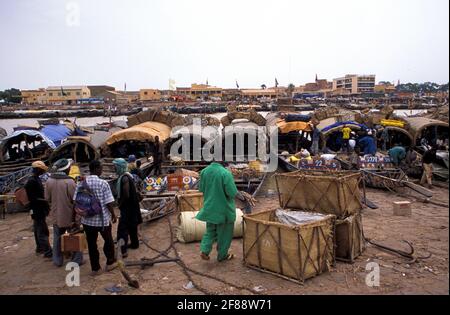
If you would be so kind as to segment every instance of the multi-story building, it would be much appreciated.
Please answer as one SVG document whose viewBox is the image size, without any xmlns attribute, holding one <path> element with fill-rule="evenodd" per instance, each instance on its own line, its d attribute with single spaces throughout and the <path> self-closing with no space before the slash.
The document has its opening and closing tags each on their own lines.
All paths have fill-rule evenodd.
<svg viewBox="0 0 450 315">
<path fill-rule="evenodd" d="M 96 85 L 94 86 L 88 86 L 88 87 L 90 91 L 92 99 L 93 98 L 98 98 L 98 96 L 108 91 L 115 91 L 115 88 L 110 86 L 102 85 Z"/>
<path fill-rule="evenodd" d="M 396 92 L 396 88 L 395 85 L 388 82 L 383 82 L 385 83 L 380 83 L 376 85 L 375 84 L 374 91 L 375 93 L 390 94 L 391 94 Z"/>
<path fill-rule="evenodd" d="M 119 104 L 127 105 L 139 102 L 140 94 L 140 92 L 138 91 L 118 91 L 116 102 Z"/>
<path fill-rule="evenodd" d="M 374 75 L 346 75 L 345 77 L 334 79 L 332 89 L 335 94 L 348 94 L 352 95 L 368 93 L 374 93 L 375 84 L 375 80 L 376 76 Z"/>
<path fill-rule="evenodd" d="M 190 88 L 184 87 L 177 87 L 176 90 L 175 94 L 185 96 L 192 99 L 203 98 L 217 97 L 221 98 L 223 89 L 218 87 L 211 86 L 206 84 L 192 84 Z"/>
<path fill-rule="evenodd" d="M 91 94 L 90 89 L 86 86 L 54 86 L 46 88 L 46 103 L 51 104 L 73 104 L 77 102 L 77 100 L 90 98 Z"/>
<path fill-rule="evenodd" d="M 37 90 L 21 90 L 22 102 L 24 104 L 44 104 L 46 100 L 46 90 L 43 88 L 41 88 Z"/>
<path fill-rule="evenodd" d="M 250 99 L 254 99 L 267 98 L 274 99 L 281 95 L 281 91 L 278 90 L 274 88 L 271 88 L 267 89 L 246 89 L 242 90 L 242 97 Z"/>
<path fill-rule="evenodd" d="M 139 98 L 141 102 L 158 101 L 160 101 L 162 95 L 160 91 L 156 89 L 141 89 L 139 93 Z"/>
<path fill-rule="evenodd" d="M 325 79 L 318 79 L 317 74 L 316 77 L 315 82 L 311 83 L 307 83 L 304 85 L 295 88 L 293 92 L 294 96 L 305 94 L 319 94 L 325 96 L 331 94 L 333 83 L 329 82 Z"/>
</svg>

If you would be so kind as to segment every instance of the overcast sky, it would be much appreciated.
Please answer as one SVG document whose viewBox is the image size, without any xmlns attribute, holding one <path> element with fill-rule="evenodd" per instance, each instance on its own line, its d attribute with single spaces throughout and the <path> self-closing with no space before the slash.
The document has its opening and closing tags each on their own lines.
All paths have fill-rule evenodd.
<svg viewBox="0 0 450 315">
<path fill-rule="evenodd" d="M 74 1 L 54 0 L 0 0 L 0 90 L 12 87 L 27 89 L 57 85 L 74 85 L 107 84 L 122 90 L 126 81 L 128 90 L 143 88 L 168 89 L 169 79 L 175 80 L 177 86 L 188 86 L 192 83 L 205 83 L 207 79 L 212 86 L 235 87 L 236 78 L 241 88 L 258 87 L 262 84 L 272 86 L 276 77 L 282 86 L 291 82 L 298 85 L 313 81 L 316 73 L 322 78 L 330 79 L 352 73 L 377 75 L 377 80 L 416 82 L 434 81 L 442 84 L 449 81 L 449 0 L 443 0 L 226 0 L 78 0 Z"/>
</svg>

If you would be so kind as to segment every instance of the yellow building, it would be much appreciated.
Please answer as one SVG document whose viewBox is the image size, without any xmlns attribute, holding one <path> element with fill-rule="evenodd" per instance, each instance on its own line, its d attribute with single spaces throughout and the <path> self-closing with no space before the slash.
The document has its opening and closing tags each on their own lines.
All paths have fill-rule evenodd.
<svg viewBox="0 0 450 315">
<path fill-rule="evenodd" d="M 161 99 L 161 93 L 159 90 L 155 89 L 141 89 L 139 94 L 139 98 L 141 102 L 154 101 L 160 101 Z"/>
<path fill-rule="evenodd" d="M 176 92 L 179 95 L 183 95 L 194 100 L 198 98 L 212 97 L 216 97 L 221 98 L 222 96 L 223 89 L 218 87 L 208 85 L 204 84 L 192 84 L 190 88 L 181 87 L 177 87 Z"/>
<path fill-rule="evenodd" d="M 55 86 L 46 88 L 46 102 L 49 104 L 74 104 L 77 100 L 82 99 L 90 98 L 91 94 L 90 89 L 86 86 Z"/>
<path fill-rule="evenodd" d="M 375 75 L 346 75 L 345 77 L 339 78 L 333 80 L 333 84 L 332 88 L 335 95 L 338 90 L 344 90 L 349 94 L 374 93 L 375 83 Z"/>
<path fill-rule="evenodd" d="M 21 91 L 22 101 L 23 104 L 44 104 L 46 100 L 46 90 L 43 88 L 36 90 L 23 90 Z"/>
<path fill-rule="evenodd" d="M 375 84 L 374 91 L 377 93 L 389 94 L 397 92 L 396 91 L 396 89 L 394 85 L 390 83 L 385 83 L 376 85 Z"/>
<path fill-rule="evenodd" d="M 277 91 L 277 90 L 273 88 L 274 89 L 249 89 L 241 90 L 242 92 L 242 96 L 245 98 L 255 99 L 262 98 L 269 98 L 274 99 L 281 95 L 281 91 Z"/>
<path fill-rule="evenodd" d="M 118 91 L 117 94 L 116 100 L 117 104 L 127 105 L 136 103 L 139 101 L 140 97 L 140 92 L 136 91 Z"/>
</svg>

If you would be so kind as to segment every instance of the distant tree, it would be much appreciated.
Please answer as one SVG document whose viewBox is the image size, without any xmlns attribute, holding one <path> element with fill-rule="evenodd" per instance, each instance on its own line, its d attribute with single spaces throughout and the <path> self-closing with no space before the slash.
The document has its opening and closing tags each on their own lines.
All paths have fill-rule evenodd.
<svg viewBox="0 0 450 315">
<path fill-rule="evenodd" d="M 22 99 L 22 98 L 20 90 L 13 88 L 9 89 L 8 89 L 2 92 L 0 92 L 0 99 L 2 99 L 9 103 L 21 103 Z"/>
<path fill-rule="evenodd" d="M 380 80 L 379 85 L 389 85 L 392 83 L 388 81 L 381 81 Z"/>
<path fill-rule="evenodd" d="M 448 90 L 448 83 L 443 85 L 440 85 L 436 83 L 432 82 L 426 82 L 422 83 L 411 83 L 401 84 L 396 87 L 397 91 L 405 92 L 422 93 L 444 91 Z"/>
<path fill-rule="evenodd" d="M 449 91 L 449 83 L 444 84 L 439 86 L 439 91 Z"/>
<path fill-rule="evenodd" d="M 265 90 L 267 87 L 265 84 L 262 84 L 261 87 L 261 89 Z"/>
<path fill-rule="evenodd" d="M 288 95 L 292 95 L 292 93 L 293 93 L 295 89 L 295 85 L 291 83 L 290 83 L 287 88 L 286 91 Z"/>
</svg>

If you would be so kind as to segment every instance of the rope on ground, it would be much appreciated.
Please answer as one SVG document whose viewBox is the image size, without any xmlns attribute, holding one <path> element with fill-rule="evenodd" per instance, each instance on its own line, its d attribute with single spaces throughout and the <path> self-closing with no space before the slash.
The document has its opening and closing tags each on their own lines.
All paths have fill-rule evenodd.
<svg viewBox="0 0 450 315">
<path fill-rule="evenodd" d="M 161 251 L 151 246 L 146 240 L 142 239 L 143 244 L 150 249 L 160 254 L 151 259 L 155 259 L 163 256 L 167 258 L 173 258 L 168 255 L 169 250 L 173 250 L 176 256 L 180 260 L 175 262 L 182 268 L 183 272 L 196 289 L 201 292 L 207 295 L 215 295 L 217 293 L 211 292 L 197 284 L 193 279 L 189 272 L 199 276 L 205 277 L 235 288 L 240 289 L 238 290 L 248 291 L 256 295 L 262 294 L 250 288 L 240 286 L 214 276 L 200 272 L 191 268 L 187 266 L 181 258 L 175 246 L 173 239 L 173 228 L 172 224 L 170 220 L 170 216 L 166 216 L 169 225 L 170 239 L 170 245 L 165 251 Z"/>
</svg>

